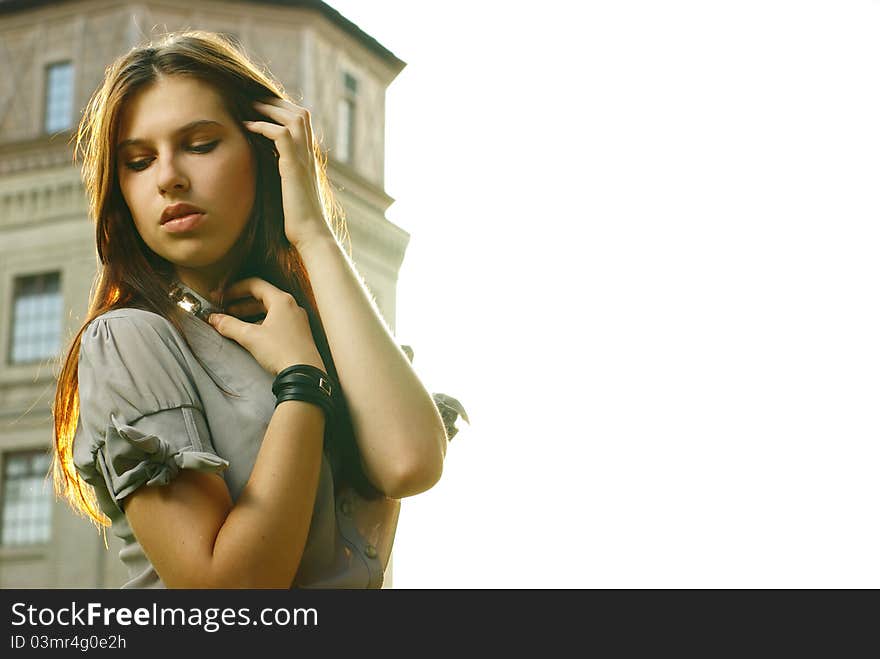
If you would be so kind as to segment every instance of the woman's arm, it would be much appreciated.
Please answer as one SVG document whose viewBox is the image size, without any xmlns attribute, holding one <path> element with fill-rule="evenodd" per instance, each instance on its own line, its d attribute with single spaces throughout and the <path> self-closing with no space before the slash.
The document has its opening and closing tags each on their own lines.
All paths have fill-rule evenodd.
<svg viewBox="0 0 880 659">
<path fill-rule="evenodd" d="M 297 246 L 309 276 L 348 406 L 366 474 L 374 485 L 389 497 L 402 498 L 427 490 L 437 482 L 441 476 L 447 441 L 443 422 L 435 404 L 391 334 L 350 260 L 330 231 Z"/>
<path fill-rule="evenodd" d="M 185 469 L 167 485 L 160 487 L 140 487 L 123 501 L 126 516 L 136 537 L 165 585 L 170 588 L 289 588 L 297 572 L 309 531 L 320 473 L 325 420 L 323 411 L 314 404 L 301 401 L 284 401 L 275 408 L 250 477 L 235 506 L 222 476 Z"/>
<path fill-rule="evenodd" d="M 310 112 L 287 99 L 271 95 L 254 102 L 254 109 L 272 121 L 245 121 L 245 128 L 274 141 L 282 189 L 285 237 L 298 251 L 306 266 L 352 420 L 366 475 L 378 489 L 393 498 L 402 498 L 430 489 L 441 477 L 447 439 L 442 419 L 433 401 L 393 338 L 351 263 L 330 229 L 320 188 Z"/>
</svg>

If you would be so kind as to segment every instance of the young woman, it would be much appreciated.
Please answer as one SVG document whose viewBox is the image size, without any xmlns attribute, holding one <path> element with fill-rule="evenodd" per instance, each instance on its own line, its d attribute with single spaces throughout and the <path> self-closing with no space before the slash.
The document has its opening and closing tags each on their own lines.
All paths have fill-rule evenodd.
<svg viewBox="0 0 880 659">
<path fill-rule="evenodd" d="M 135 49 L 113 62 L 86 108 L 76 137 L 100 261 L 86 321 L 74 338 L 60 374 L 55 403 L 55 484 L 75 509 L 114 531 L 125 543 L 120 557 L 130 571 L 126 587 L 234 588 L 239 587 L 379 588 L 395 534 L 400 499 L 429 489 L 440 479 L 448 436 L 437 407 L 377 311 L 337 236 L 343 230 L 306 109 L 289 100 L 279 85 L 218 34 L 187 30 Z"/>
</svg>

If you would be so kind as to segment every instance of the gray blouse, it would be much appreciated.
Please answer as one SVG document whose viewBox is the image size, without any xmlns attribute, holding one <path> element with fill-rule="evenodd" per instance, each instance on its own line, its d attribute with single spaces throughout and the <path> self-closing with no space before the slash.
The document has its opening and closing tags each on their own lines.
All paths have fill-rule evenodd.
<svg viewBox="0 0 880 659">
<path fill-rule="evenodd" d="M 74 442 L 74 463 L 82 478 L 94 487 L 100 507 L 112 522 L 111 531 L 125 542 L 119 554 L 131 577 L 122 588 L 165 588 L 128 524 L 120 503 L 128 494 L 143 486 L 157 486 L 169 483 L 184 468 L 222 474 L 234 503 L 247 482 L 274 409 L 273 379 L 243 346 L 221 335 L 196 313 L 180 313 L 186 335 L 205 367 L 199 363 L 170 322 L 160 315 L 140 309 L 126 308 L 109 311 L 93 320 L 83 332 L 78 365 L 80 412 Z M 365 500 L 350 486 L 335 494 L 330 464 L 324 453 L 310 528 L 300 565 L 291 588 L 381 588 L 394 537 L 401 503 L 395 499 Z M 207 306 L 206 300 L 184 285 L 185 290 Z M 236 398 L 225 394 L 220 387 L 240 395 Z"/>
</svg>

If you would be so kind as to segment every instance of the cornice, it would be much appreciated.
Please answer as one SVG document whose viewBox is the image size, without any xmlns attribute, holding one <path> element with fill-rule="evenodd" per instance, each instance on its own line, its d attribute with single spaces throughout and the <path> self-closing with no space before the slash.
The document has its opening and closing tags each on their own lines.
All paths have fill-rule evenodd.
<svg viewBox="0 0 880 659">
<path fill-rule="evenodd" d="M 222 4 L 235 5 L 259 5 L 285 7 L 293 9 L 303 9 L 314 10 L 355 38 L 370 51 L 382 60 L 397 74 L 405 68 L 406 63 L 351 21 L 331 6 L 320 0 L 238 0 L 238 2 L 226 2 Z M 0 0 L 0 17 L 11 15 L 19 12 L 32 11 L 70 3 L 75 0 Z M 150 3 L 146 0 L 141 0 L 138 4 L 143 7 L 148 7 Z M 95 4 L 77 0 L 85 4 Z"/>
<path fill-rule="evenodd" d="M 43 134 L 35 137 L 17 141 L 6 141 L 0 142 L 0 177 L 29 171 L 74 164 L 73 159 L 73 146 L 68 143 L 73 134 L 72 130 L 65 130 L 49 135 Z"/>
</svg>

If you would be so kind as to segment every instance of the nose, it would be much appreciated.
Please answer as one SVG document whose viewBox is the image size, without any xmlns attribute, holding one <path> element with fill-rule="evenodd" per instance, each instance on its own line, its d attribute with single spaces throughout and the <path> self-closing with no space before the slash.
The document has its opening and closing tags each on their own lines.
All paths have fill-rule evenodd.
<svg viewBox="0 0 880 659">
<path fill-rule="evenodd" d="M 173 189 L 177 190 L 186 189 L 189 184 L 188 178 L 178 162 L 172 155 L 163 159 L 159 159 L 156 169 L 157 173 L 157 185 L 161 194 Z"/>
</svg>

